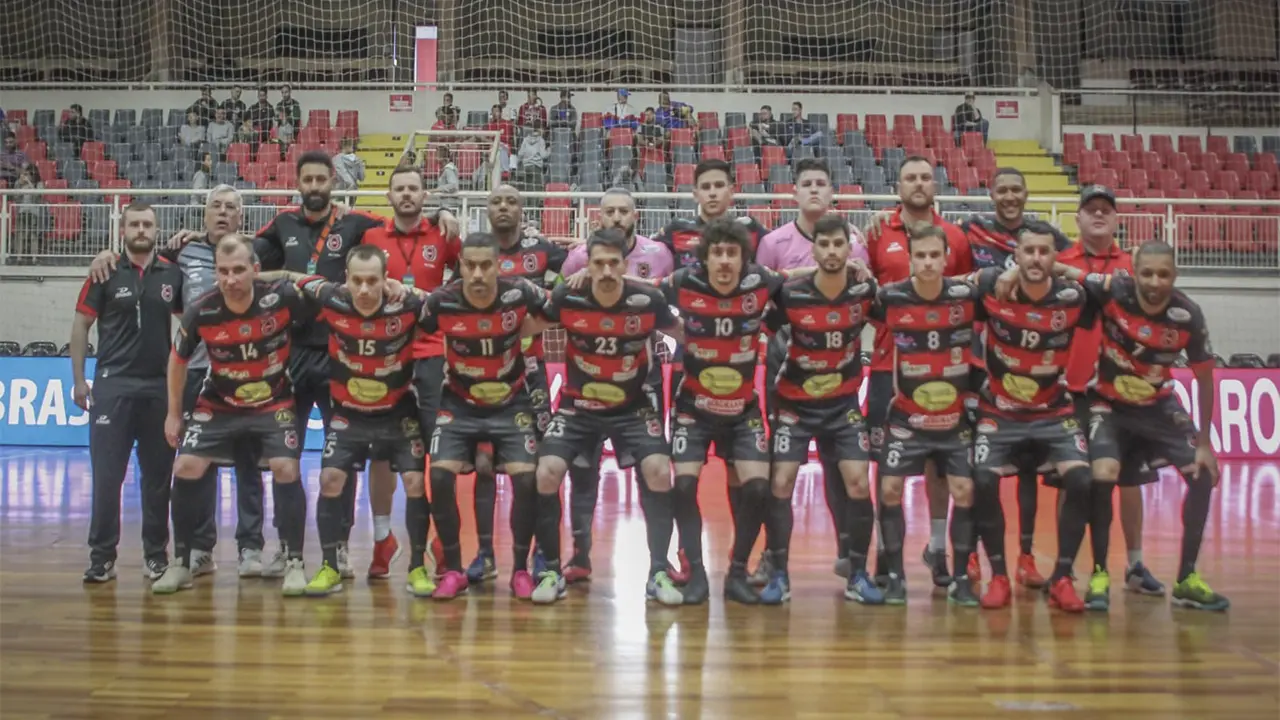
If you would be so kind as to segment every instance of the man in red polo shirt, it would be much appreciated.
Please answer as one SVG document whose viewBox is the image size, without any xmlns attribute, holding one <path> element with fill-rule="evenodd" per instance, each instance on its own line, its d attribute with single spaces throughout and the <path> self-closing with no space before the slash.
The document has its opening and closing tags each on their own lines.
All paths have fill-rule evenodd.
<svg viewBox="0 0 1280 720">
<path fill-rule="evenodd" d="M 901 205 L 886 216 L 881 213 L 866 231 L 870 266 L 881 286 L 909 279 L 911 272 L 908 231 L 912 227 L 934 225 L 942 227 L 947 237 L 948 256 L 943 275 L 951 277 L 967 274 L 972 271 L 972 258 L 967 238 L 961 228 L 943 219 L 933 207 L 936 189 L 933 165 L 926 157 L 908 156 L 899 169 L 898 193 Z M 882 326 L 877 326 L 866 395 L 867 409 L 866 418 L 871 437 L 873 460 L 884 442 L 884 428 L 894 392 L 893 375 L 895 362 L 893 336 Z M 924 553 L 924 562 L 930 568 L 936 587 L 948 587 L 952 581 L 946 562 L 947 522 L 950 495 L 945 479 L 939 476 L 938 469 L 931 464 L 926 469 L 926 492 L 929 502 L 931 522 L 929 543 Z M 887 565 L 881 553 L 876 562 L 877 581 L 887 577 Z"/>
<path fill-rule="evenodd" d="M 1115 236 L 1118 225 L 1118 216 L 1114 192 L 1106 187 L 1094 185 L 1082 189 L 1078 214 L 1079 242 L 1058 255 L 1058 262 L 1089 273 L 1108 274 L 1119 272 L 1133 273 L 1131 257 L 1120 248 Z M 1142 560 L 1143 500 L 1141 486 L 1157 481 L 1159 475 L 1145 466 L 1146 458 L 1125 458 L 1119 478 L 1121 521 L 1128 554 L 1125 582 L 1128 589 L 1142 594 L 1164 595 L 1164 585 L 1153 576 Z M 1101 344 L 1101 323 L 1093 328 L 1077 330 L 1072 341 L 1072 353 L 1066 376 L 1068 388 L 1080 403 L 1084 403 L 1085 391 L 1094 378 Z M 1103 490 L 1105 498 L 1099 497 L 1091 514 L 1091 534 L 1103 538 L 1109 532 L 1111 517 L 1110 484 Z M 1089 415 L 1087 406 L 1076 411 L 1085 428 Z M 1095 558 L 1095 563 L 1105 567 L 1105 558 Z"/>
<path fill-rule="evenodd" d="M 365 231 L 362 243 L 377 246 L 387 257 L 387 277 L 399 281 L 407 287 L 431 291 L 443 285 L 446 270 L 456 266 L 461 247 L 457 238 L 448 239 L 440 228 L 422 215 L 426 194 L 420 170 L 410 166 L 400 166 L 391 173 L 387 197 L 395 215 L 382 226 Z M 414 387 L 418 402 L 420 426 L 424 443 L 428 443 L 434 429 L 443 379 L 443 347 L 441 334 L 418 333 L 413 341 Z M 368 576 L 379 578 L 389 576 L 389 567 L 402 551 L 391 529 L 390 520 L 396 481 L 386 462 L 373 462 L 370 472 L 370 501 L 374 517 L 375 545 Z"/>
</svg>

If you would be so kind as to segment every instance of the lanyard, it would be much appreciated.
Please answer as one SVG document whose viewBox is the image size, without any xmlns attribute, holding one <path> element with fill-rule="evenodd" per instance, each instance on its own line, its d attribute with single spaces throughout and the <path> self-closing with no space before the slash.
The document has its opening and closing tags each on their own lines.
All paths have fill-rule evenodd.
<svg viewBox="0 0 1280 720">
<path fill-rule="evenodd" d="M 337 213 L 331 207 L 327 221 L 320 233 L 315 243 L 311 257 L 310 265 L 314 268 L 325 246 L 328 237 L 337 219 Z"/>
<path fill-rule="evenodd" d="M 408 233 L 401 233 L 397 230 L 393 230 L 392 237 L 395 239 L 397 248 L 405 263 L 405 273 L 411 277 L 413 274 L 413 258 L 416 256 L 420 240 L 420 230 L 421 226 L 420 224 Z M 406 241 L 408 241 L 410 250 L 406 252 Z"/>
</svg>

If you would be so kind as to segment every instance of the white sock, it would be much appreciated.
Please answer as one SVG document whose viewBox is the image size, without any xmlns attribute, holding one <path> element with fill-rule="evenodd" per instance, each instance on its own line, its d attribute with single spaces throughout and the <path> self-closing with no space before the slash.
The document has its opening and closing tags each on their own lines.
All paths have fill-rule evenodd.
<svg viewBox="0 0 1280 720">
<path fill-rule="evenodd" d="M 1141 549 L 1136 550 L 1128 550 L 1127 555 L 1129 567 L 1132 567 L 1143 562 L 1143 553 Z"/>
<path fill-rule="evenodd" d="M 930 526 L 929 550 L 936 552 L 945 550 L 947 537 L 948 523 L 947 519 L 931 519 Z"/>
<path fill-rule="evenodd" d="M 380 542 L 386 539 L 391 533 L 391 517 L 388 515 L 373 515 L 373 521 L 375 541 Z"/>
</svg>

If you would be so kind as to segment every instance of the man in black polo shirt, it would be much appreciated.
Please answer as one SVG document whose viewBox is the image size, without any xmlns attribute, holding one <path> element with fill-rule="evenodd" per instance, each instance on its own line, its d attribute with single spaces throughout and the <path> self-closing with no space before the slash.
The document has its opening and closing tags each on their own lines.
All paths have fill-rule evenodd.
<svg viewBox="0 0 1280 720">
<path fill-rule="evenodd" d="M 155 255 L 156 214 L 150 206 L 135 202 L 124 209 L 123 218 L 126 251 L 106 282 L 86 281 L 79 296 L 70 340 L 75 404 L 90 412 L 90 447 L 93 482 L 93 500 L 89 534 L 90 566 L 83 576 L 85 582 L 108 582 L 116 576 L 115 564 L 120 532 L 121 491 L 129 459 L 135 441 L 141 473 L 142 537 L 146 577 L 157 580 L 169 565 L 167 558 L 170 482 L 175 454 L 164 436 L 164 417 L 167 409 L 166 376 L 171 334 L 171 315 L 182 311 L 183 274 L 176 265 Z M 99 326 L 99 345 L 94 383 L 91 390 L 84 373 L 88 333 L 95 320 Z"/>
</svg>

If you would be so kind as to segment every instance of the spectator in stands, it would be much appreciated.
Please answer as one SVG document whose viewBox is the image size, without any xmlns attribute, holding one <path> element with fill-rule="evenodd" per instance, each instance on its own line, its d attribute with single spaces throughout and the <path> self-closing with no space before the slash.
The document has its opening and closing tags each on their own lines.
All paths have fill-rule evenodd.
<svg viewBox="0 0 1280 720">
<path fill-rule="evenodd" d="M 245 104 L 241 99 L 242 89 L 238 86 L 231 88 L 230 97 L 222 102 L 221 107 L 226 113 L 227 119 L 234 125 L 239 125 L 246 114 L 247 109 Z"/>
<path fill-rule="evenodd" d="M 435 130 L 457 130 L 458 115 L 454 114 L 444 105 L 436 109 L 436 120 L 430 129 Z"/>
<path fill-rule="evenodd" d="M 546 109 L 536 89 L 529 89 L 526 102 L 520 107 L 517 115 L 518 125 L 521 129 L 545 128 L 548 120 Z"/>
<path fill-rule="evenodd" d="M 225 155 L 228 146 L 232 141 L 235 131 L 233 124 L 227 120 L 227 111 L 220 106 L 215 112 L 213 121 L 209 123 L 206 129 L 206 138 L 212 149 L 221 156 Z"/>
<path fill-rule="evenodd" d="M 75 155 L 80 155 L 83 145 L 94 138 L 91 127 L 83 114 L 83 107 L 78 104 L 74 104 L 69 107 L 70 112 L 60 128 L 58 135 L 61 142 L 68 143 L 75 146 Z"/>
<path fill-rule="evenodd" d="M 501 141 L 509 154 L 511 147 L 516 147 L 514 140 L 515 126 L 511 121 L 504 118 L 501 105 L 496 104 L 492 106 L 489 120 L 484 129 L 488 131 L 499 131 L 501 134 Z"/>
<path fill-rule="evenodd" d="M 191 178 L 191 189 L 199 191 L 207 191 L 214 186 L 213 177 L 213 154 L 209 152 L 203 152 L 200 164 Z M 206 193 L 193 193 L 189 198 L 188 225 L 197 226 L 203 222 L 204 212 L 207 197 Z"/>
<path fill-rule="evenodd" d="M 648 107 L 643 112 L 640 119 L 640 123 L 637 129 L 634 142 L 637 156 L 642 149 L 649 148 L 664 149 L 666 144 L 666 129 L 658 120 L 654 107 Z"/>
<path fill-rule="evenodd" d="M 209 85 L 204 85 L 201 90 L 201 97 L 188 108 L 188 114 L 194 112 L 197 116 L 199 121 L 202 126 L 207 126 L 211 121 L 218 106 L 217 102 L 212 96 L 213 88 Z"/>
<path fill-rule="evenodd" d="M 655 112 L 657 124 L 666 129 L 682 128 L 687 126 L 693 115 L 693 108 L 685 103 L 671 101 L 669 92 L 663 90 L 659 97 L 659 104 Z"/>
<path fill-rule="evenodd" d="M 516 173 L 518 186 L 524 191 L 542 191 L 545 185 L 544 176 L 545 163 L 550 156 L 550 152 L 545 139 L 543 125 L 535 124 L 529 130 L 522 140 L 517 155 L 518 160 Z"/>
<path fill-rule="evenodd" d="M 635 127 L 638 115 L 634 107 L 630 105 L 628 101 L 630 93 L 627 89 L 619 89 L 617 93 L 617 100 L 609 112 L 607 112 L 603 120 L 605 127 L 610 128 L 617 126 L 626 126 Z"/>
<path fill-rule="evenodd" d="M 562 89 L 559 93 L 559 102 L 550 109 L 550 123 L 552 127 L 557 127 L 564 126 L 571 127 L 576 125 L 577 117 L 577 110 L 572 103 L 571 99 L 573 94 L 569 89 Z"/>
<path fill-rule="evenodd" d="M 15 183 L 20 175 L 24 166 L 28 164 L 27 156 L 17 146 L 16 136 L 8 135 L 3 139 L 3 152 L 0 152 L 0 179 L 11 184 Z"/>
<path fill-rule="evenodd" d="M 984 145 L 987 141 L 989 124 L 975 104 L 976 100 L 975 94 L 971 92 L 965 95 L 964 102 L 956 108 L 952 119 L 956 144 L 960 145 L 962 132 L 982 132 Z"/>
<path fill-rule="evenodd" d="M 291 85 L 285 84 L 281 87 L 282 99 L 276 106 L 276 111 L 284 110 L 294 129 L 301 128 L 302 122 L 300 103 L 291 97 Z"/>
<path fill-rule="evenodd" d="M 44 199 L 37 195 L 14 195 L 11 201 L 18 205 L 13 263 L 18 264 L 35 264 L 37 255 L 41 255 L 42 237 L 45 230 L 49 225 L 50 215 L 48 208 L 43 205 Z M 15 189 L 44 189 L 44 184 L 35 163 L 28 163 L 22 168 L 14 185 Z"/>
<path fill-rule="evenodd" d="M 335 171 L 335 190 L 356 191 L 365 178 L 366 169 L 364 160 L 357 155 L 355 149 L 355 138 L 346 137 L 341 140 L 340 151 L 333 159 Z M 355 205 L 355 196 L 349 196 L 348 205 Z"/>
<path fill-rule="evenodd" d="M 263 135 L 254 125 L 252 121 L 245 114 L 242 119 L 240 126 L 237 130 L 233 141 L 239 143 L 244 143 L 253 144 L 263 141 Z"/>
<path fill-rule="evenodd" d="M 460 189 L 460 178 L 458 169 L 453 160 L 450 148 L 446 146 L 439 146 L 437 152 L 440 168 L 435 191 L 439 198 L 440 206 L 455 211 L 459 206 L 457 196 Z"/>
<path fill-rule="evenodd" d="M 266 88 L 260 87 L 257 92 L 258 101 L 247 110 L 247 117 L 259 132 L 262 139 L 266 139 L 272 127 L 273 119 L 276 114 L 273 107 L 268 98 L 268 92 Z"/>
<path fill-rule="evenodd" d="M 505 90 L 498 91 L 498 105 L 502 119 L 509 122 L 515 123 L 517 119 L 517 109 L 509 105 L 509 93 Z"/>
<path fill-rule="evenodd" d="M 180 127 L 178 133 L 179 142 L 190 151 L 195 151 L 201 148 L 207 141 L 207 128 L 200 123 L 199 114 L 195 109 L 189 109 L 187 113 L 187 124 Z"/>
<path fill-rule="evenodd" d="M 442 105 L 436 109 L 436 117 L 438 121 L 444 115 L 452 115 L 455 119 L 459 117 L 461 112 L 460 108 L 454 104 L 454 97 L 452 93 L 445 93 L 442 97 Z"/>
<path fill-rule="evenodd" d="M 756 147 L 757 158 L 759 158 L 759 148 L 763 145 L 770 145 L 777 146 L 783 144 L 780 139 L 781 131 L 779 124 L 773 117 L 771 105 L 762 105 L 755 120 L 750 124 L 749 128 L 753 143 Z"/>
<path fill-rule="evenodd" d="M 782 130 L 782 138 L 787 148 L 788 158 L 796 147 L 816 144 L 822 136 L 821 130 L 808 123 L 804 118 L 802 102 L 793 102 L 792 107 L 792 113 L 790 117 L 784 124 Z"/>
<path fill-rule="evenodd" d="M 288 146 L 294 142 L 296 137 L 295 126 L 288 114 L 287 108 L 278 108 L 277 113 L 276 126 L 270 130 L 270 141 L 278 145 L 280 149 L 281 157 L 286 153 Z"/>
</svg>

